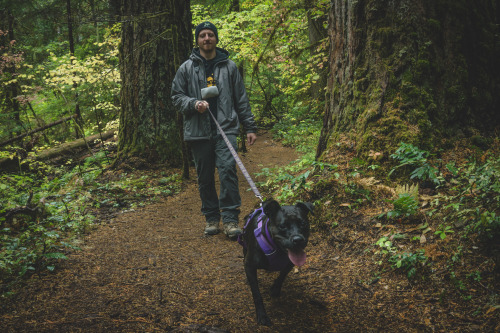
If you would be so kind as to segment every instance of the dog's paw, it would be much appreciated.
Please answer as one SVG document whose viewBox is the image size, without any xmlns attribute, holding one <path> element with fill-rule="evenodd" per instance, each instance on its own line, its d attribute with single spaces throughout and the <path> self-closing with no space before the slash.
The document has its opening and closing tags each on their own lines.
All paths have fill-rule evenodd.
<svg viewBox="0 0 500 333">
<path fill-rule="evenodd" d="M 272 323 L 268 316 L 265 314 L 263 315 L 259 315 L 257 319 L 259 325 L 270 326 L 272 325 Z"/>
<path fill-rule="evenodd" d="M 270 289 L 270 296 L 274 298 L 280 297 L 283 284 L 283 279 L 279 279 L 279 278 L 275 280 Z"/>
<path fill-rule="evenodd" d="M 271 297 L 276 298 L 280 296 L 281 292 L 281 285 L 278 286 L 275 282 L 271 287 L 270 290 L 270 295 Z"/>
</svg>

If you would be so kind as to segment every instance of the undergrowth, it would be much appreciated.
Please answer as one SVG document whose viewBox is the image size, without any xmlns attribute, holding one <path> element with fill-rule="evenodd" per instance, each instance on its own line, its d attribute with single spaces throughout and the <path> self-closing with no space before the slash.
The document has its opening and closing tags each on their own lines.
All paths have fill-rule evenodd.
<svg viewBox="0 0 500 333">
<path fill-rule="evenodd" d="M 379 230 L 409 229 L 412 233 L 402 235 L 396 231 L 388 232 L 366 250 L 373 254 L 374 264 L 384 270 L 389 269 L 403 274 L 410 280 L 426 281 L 436 270 L 436 262 L 426 252 L 426 245 L 433 244 L 452 252 L 463 254 L 482 248 L 488 249 L 500 237 L 500 157 L 492 152 L 469 156 L 465 160 L 444 161 L 433 153 L 421 149 L 411 144 L 401 143 L 398 149 L 390 155 L 390 160 L 383 162 L 376 159 L 383 153 L 372 153 L 367 161 L 355 156 L 342 162 L 341 172 L 335 159 L 314 160 L 315 147 L 309 144 L 293 131 L 289 133 L 279 132 L 279 137 L 294 145 L 298 145 L 303 154 L 298 160 L 284 167 L 271 169 L 266 168 L 256 175 L 267 181 L 258 184 L 269 195 L 287 204 L 312 198 L 320 212 L 313 217 L 312 228 L 334 234 L 339 224 L 339 216 L 343 216 L 346 208 L 354 213 L 370 206 L 390 207 L 372 218 Z M 455 267 L 455 261 L 451 260 L 445 265 L 451 283 L 457 292 L 467 298 L 467 284 L 476 283 L 482 272 L 476 271 L 474 277 L 460 277 Z M 392 198 L 388 199 L 376 192 L 377 184 L 383 184 L 387 188 L 392 188 Z M 491 253 L 493 263 L 499 264 L 498 253 Z M 386 178 L 376 179 L 385 173 Z M 396 181 L 390 179 L 397 174 Z M 397 164 L 390 167 L 391 161 Z"/>
<path fill-rule="evenodd" d="M 132 210 L 162 197 L 179 193 L 181 186 L 181 176 L 177 174 L 136 172 L 114 174 L 108 167 L 111 161 L 103 149 L 74 166 L 72 161 L 68 161 L 66 166 L 53 166 L 37 162 L 36 166 L 28 166 L 33 172 L 16 174 L 0 174 L 0 200 L 3 204 L 0 210 L 0 240 L 1 244 L 0 259 L 0 291 L 4 297 L 9 294 L 12 286 L 28 275 L 46 270 L 53 271 L 58 260 L 65 259 L 69 251 L 78 250 L 78 236 L 89 231 L 95 224 L 100 222 L 99 212 L 105 212 L 107 217 L 114 212 Z"/>
</svg>

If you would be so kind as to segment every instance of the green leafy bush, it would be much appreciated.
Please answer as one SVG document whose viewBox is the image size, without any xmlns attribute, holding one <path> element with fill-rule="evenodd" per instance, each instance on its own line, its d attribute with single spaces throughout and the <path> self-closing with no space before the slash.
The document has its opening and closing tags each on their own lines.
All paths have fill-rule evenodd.
<svg viewBox="0 0 500 333">
<path fill-rule="evenodd" d="M 389 259 L 389 262 L 392 263 L 392 268 L 398 269 L 404 271 L 409 279 L 414 278 L 417 272 L 418 268 L 424 266 L 426 263 L 428 258 L 425 255 L 425 249 L 421 249 L 413 253 L 400 253 L 392 255 Z"/>
<path fill-rule="evenodd" d="M 486 211 L 480 213 L 479 209 L 477 209 L 476 216 L 476 222 L 474 226 L 474 230 L 479 233 L 485 235 L 489 238 L 493 238 L 500 234 L 500 216 L 494 212 Z"/>
<path fill-rule="evenodd" d="M 448 208 L 454 208 L 451 212 L 447 211 L 449 219 L 460 219 L 468 222 L 465 229 L 467 233 L 472 232 L 480 234 L 490 239 L 494 238 L 500 234 L 500 221 L 498 208 L 500 205 L 500 158 L 490 157 L 483 164 L 473 161 L 459 167 L 452 165 L 447 165 L 448 169 L 453 177 L 450 181 L 451 192 L 454 195 L 445 198 L 449 203 L 443 207 Z"/>
<path fill-rule="evenodd" d="M 447 234 L 454 233 L 454 232 L 451 226 L 447 226 L 441 225 L 439 229 L 435 231 L 435 235 L 437 235 L 441 238 L 439 239 L 445 239 L 447 236 Z"/>
<path fill-rule="evenodd" d="M 437 169 L 428 163 L 428 158 L 430 153 L 422 150 L 415 146 L 401 142 L 399 147 L 394 154 L 390 155 L 390 157 L 400 162 L 400 164 L 392 169 L 387 176 L 390 176 L 396 169 L 407 166 L 414 167 L 410 174 L 410 178 L 412 179 L 416 178 L 423 181 L 428 180 L 432 181 L 434 184 L 439 185 L 442 181 L 442 177 L 440 177 Z"/>
<path fill-rule="evenodd" d="M 414 215 L 418 212 L 418 202 L 416 198 L 412 195 L 408 193 L 399 194 L 398 198 L 391 201 L 393 205 L 393 210 L 386 213 L 380 214 L 379 217 L 380 218 L 386 217 L 390 219 L 394 218 L 407 217 Z"/>
</svg>

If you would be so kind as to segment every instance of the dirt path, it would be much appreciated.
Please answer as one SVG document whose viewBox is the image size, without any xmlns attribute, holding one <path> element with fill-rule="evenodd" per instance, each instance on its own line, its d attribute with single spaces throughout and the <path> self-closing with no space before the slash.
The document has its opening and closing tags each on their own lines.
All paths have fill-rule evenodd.
<svg viewBox="0 0 500 333">
<path fill-rule="evenodd" d="M 268 313 L 274 324 L 271 328 L 256 326 L 254 307 L 242 264 L 242 250 L 239 244 L 230 241 L 222 234 L 208 238 L 203 236 L 204 226 L 196 183 L 192 180 L 181 194 L 133 212 L 121 214 L 102 225 L 85 238 L 82 251 L 73 253 L 55 273 L 34 276 L 16 296 L 0 308 L 0 332 L 282 332 L 358 332 L 375 331 L 398 332 L 473 332 L 500 331 L 500 311 L 484 311 L 479 317 L 473 311 L 484 304 L 484 297 L 462 303 L 454 290 L 441 290 L 436 282 L 446 278 L 446 272 L 436 272 L 425 282 L 412 284 L 402 275 L 389 272 L 374 276 L 378 269 L 369 249 L 380 236 L 379 231 L 368 218 L 347 212 L 332 235 L 324 238 L 313 232 L 307 249 L 308 261 L 302 268 L 291 273 L 284 286 L 281 298 L 274 300 L 266 293 L 277 273 L 259 272 L 261 287 Z M 297 158 L 295 152 L 276 143 L 264 134 L 242 159 L 251 174 L 264 168 L 287 164 Z M 252 211 L 258 202 L 241 175 L 242 217 Z"/>
<path fill-rule="evenodd" d="M 2 316 L 2 330 L 9 332 L 143 332 L 166 331 L 183 328 L 187 331 L 205 327 L 217 327 L 225 330 L 247 332 L 264 331 L 293 331 L 302 326 L 315 331 L 328 331 L 328 324 L 320 317 L 326 317 L 327 312 L 320 295 L 315 292 L 318 288 L 310 284 L 302 271 L 291 275 L 281 299 L 273 302 L 266 294 L 266 302 L 275 325 L 273 329 L 259 328 L 256 324 L 254 309 L 242 264 L 242 251 L 240 245 L 227 239 L 223 234 L 208 238 L 203 236 L 204 226 L 196 184 L 193 179 L 181 194 L 140 210 L 119 215 L 87 236 L 82 251 L 74 253 L 56 273 L 32 278 L 24 290 L 11 300 L 10 311 Z M 281 147 L 272 141 L 269 135 L 265 135 L 241 158 L 251 174 L 263 168 L 286 164 L 297 157 L 293 150 Z M 252 211 L 257 201 L 240 173 L 240 183 L 242 195 L 242 217 Z M 270 287 L 274 274 L 262 272 L 262 289 Z"/>
</svg>

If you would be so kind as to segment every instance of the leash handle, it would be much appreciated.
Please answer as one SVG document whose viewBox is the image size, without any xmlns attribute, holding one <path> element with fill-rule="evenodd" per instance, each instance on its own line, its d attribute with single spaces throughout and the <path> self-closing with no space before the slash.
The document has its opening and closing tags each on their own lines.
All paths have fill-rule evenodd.
<svg viewBox="0 0 500 333">
<path fill-rule="evenodd" d="M 221 134 L 227 146 L 234 158 L 241 171 L 249 184 L 256 197 L 260 199 L 261 203 L 263 202 L 263 198 L 249 174 L 242 162 L 237 153 L 228 139 L 226 135 L 219 124 L 209 108 L 207 108 L 210 114 Z"/>
</svg>

